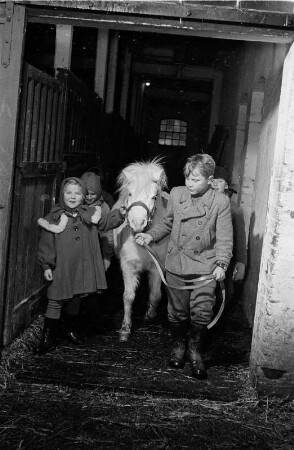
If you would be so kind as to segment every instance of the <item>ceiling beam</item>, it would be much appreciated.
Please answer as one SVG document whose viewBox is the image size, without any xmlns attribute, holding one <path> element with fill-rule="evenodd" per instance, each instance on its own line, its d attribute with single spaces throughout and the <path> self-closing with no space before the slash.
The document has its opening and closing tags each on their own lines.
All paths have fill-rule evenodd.
<svg viewBox="0 0 294 450">
<path fill-rule="evenodd" d="M 211 95 L 206 93 L 187 90 L 178 90 L 166 88 L 159 88 L 151 86 L 145 90 L 146 97 L 154 98 L 165 99 L 172 101 L 185 102 L 207 103 L 211 101 Z"/>
<path fill-rule="evenodd" d="M 101 14 L 85 12 L 80 10 L 59 10 L 30 8 L 28 11 L 28 21 L 39 23 L 66 24 L 76 26 L 92 27 L 145 32 L 174 34 L 213 38 L 280 43 L 290 43 L 294 41 L 294 30 L 270 28 L 232 24 L 201 22 L 194 20 L 188 20 L 171 18 L 161 19 L 153 17 L 132 16 L 112 14 Z"/>
<path fill-rule="evenodd" d="M 217 73 L 221 72 L 220 70 L 208 67 L 198 67 L 186 65 L 178 64 L 167 64 L 141 63 L 135 62 L 132 67 L 132 72 L 136 74 L 140 74 L 148 76 L 153 76 L 157 78 L 163 77 L 166 78 L 177 78 L 205 80 L 211 79 L 211 80 L 215 79 Z"/>
<path fill-rule="evenodd" d="M 66 8 L 95 12 L 104 12 L 122 14 L 134 14 L 142 16 L 147 16 L 177 18 L 188 18 L 194 20 L 201 20 L 223 22 L 230 22 L 257 25 L 280 27 L 293 27 L 294 21 L 293 7 L 289 7 L 289 2 L 280 1 L 275 12 L 271 10 L 270 2 L 246 2 L 242 1 L 228 2 L 223 1 L 207 3 L 199 1 L 150 1 L 133 1 L 86 1 L 82 0 L 76 1 L 68 0 L 64 1 L 56 0 L 21 0 L 22 4 L 45 7 Z"/>
</svg>

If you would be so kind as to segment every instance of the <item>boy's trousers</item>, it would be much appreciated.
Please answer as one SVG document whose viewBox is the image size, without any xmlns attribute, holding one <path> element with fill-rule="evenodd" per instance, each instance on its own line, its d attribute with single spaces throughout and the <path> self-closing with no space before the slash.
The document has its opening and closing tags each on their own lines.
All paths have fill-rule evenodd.
<svg viewBox="0 0 294 450">
<path fill-rule="evenodd" d="M 180 290 L 169 288 L 167 288 L 168 302 L 168 318 L 169 322 L 177 322 L 186 321 L 190 319 L 192 323 L 200 325 L 207 325 L 212 321 L 213 309 L 215 302 L 215 295 L 216 281 L 212 280 L 211 282 L 202 287 L 191 290 Z M 166 276 L 167 284 L 179 286 L 184 286 L 185 282 L 178 281 L 171 275 L 167 271 Z M 191 278 L 195 278 L 198 276 L 191 276 Z M 186 284 L 191 286 L 191 283 Z"/>
</svg>

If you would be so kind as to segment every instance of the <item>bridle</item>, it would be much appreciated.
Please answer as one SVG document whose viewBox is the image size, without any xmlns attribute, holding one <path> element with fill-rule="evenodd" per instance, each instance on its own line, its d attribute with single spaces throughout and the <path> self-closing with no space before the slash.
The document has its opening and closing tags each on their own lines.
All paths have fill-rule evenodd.
<svg viewBox="0 0 294 450">
<path fill-rule="evenodd" d="M 152 222 L 152 220 L 156 210 L 156 198 L 154 202 L 154 206 L 151 211 L 146 204 L 140 201 L 136 201 L 130 204 L 126 209 L 126 215 L 127 223 L 130 229 L 132 230 L 132 229 L 129 222 L 128 214 L 133 207 L 138 206 L 139 206 L 145 209 L 147 213 L 147 223 L 145 228 L 144 231 L 147 231 L 149 228 Z"/>
</svg>

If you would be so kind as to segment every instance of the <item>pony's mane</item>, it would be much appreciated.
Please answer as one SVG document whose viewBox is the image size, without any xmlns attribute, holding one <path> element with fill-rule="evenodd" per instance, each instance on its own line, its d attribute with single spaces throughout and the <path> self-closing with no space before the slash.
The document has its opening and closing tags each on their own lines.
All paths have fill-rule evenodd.
<svg viewBox="0 0 294 450">
<path fill-rule="evenodd" d="M 136 162 L 132 163 L 125 168 L 119 175 L 117 179 L 118 192 L 122 193 L 128 186 L 131 183 L 135 182 L 137 186 L 143 188 L 153 182 L 157 182 L 160 190 L 161 190 L 167 187 L 167 179 L 164 168 L 161 163 L 159 159 L 155 159 L 151 161 L 141 162 Z M 127 180 L 124 172 L 127 172 L 128 176 Z"/>
</svg>

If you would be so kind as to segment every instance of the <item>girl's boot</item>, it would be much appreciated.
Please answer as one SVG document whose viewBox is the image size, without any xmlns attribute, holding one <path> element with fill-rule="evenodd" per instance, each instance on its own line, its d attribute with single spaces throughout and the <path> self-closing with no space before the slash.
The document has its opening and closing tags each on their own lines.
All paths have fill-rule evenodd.
<svg viewBox="0 0 294 450">
<path fill-rule="evenodd" d="M 64 336 L 70 340 L 73 344 L 78 345 L 79 345 L 83 344 L 83 340 L 81 335 L 79 334 L 78 330 L 77 317 L 79 316 L 75 316 L 65 313 L 63 313 L 64 332 Z"/>
<path fill-rule="evenodd" d="M 59 339 L 59 319 L 54 319 L 45 317 L 45 318 L 41 339 L 39 345 L 36 351 L 37 355 L 42 355 L 53 349 L 57 346 Z"/>
<path fill-rule="evenodd" d="M 190 334 L 188 345 L 188 354 L 191 364 L 192 374 L 195 378 L 200 379 L 207 379 L 207 374 L 206 369 L 202 359 L 201 352 L 207 332 L 207 326 L 193 323 L 191 323 Z"/>
<path fill-rule="evenodd" d="M 170 327 L 172 343 L 172 347 L 170 355 L 169 364 L 171 367 L 180 369 L 184 367 L 185 361 L 186 345 L 186 341 L 187 321 L 182 321 L 180 322 L 170 322 Z"/>
</svg>

